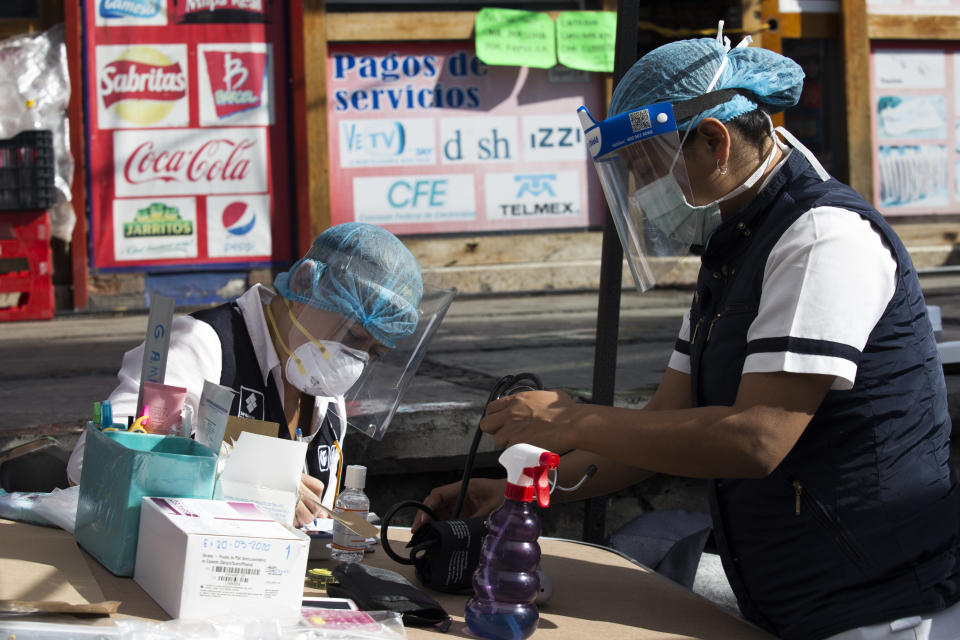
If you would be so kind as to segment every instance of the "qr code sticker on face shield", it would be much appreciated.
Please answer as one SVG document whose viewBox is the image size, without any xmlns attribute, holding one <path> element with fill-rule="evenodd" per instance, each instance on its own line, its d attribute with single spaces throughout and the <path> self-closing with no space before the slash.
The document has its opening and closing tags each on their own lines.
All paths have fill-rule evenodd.
<svg viewBox="0 0 960 640">
<path fill-rule="evenodd" d="M 630 124 L 633 132 L 637 132 L 649 129 L 651 128 L 651 122 L 648 109 L 644 109 L 642 110 L 634 111 L 629 113 Z"/>
</svg>

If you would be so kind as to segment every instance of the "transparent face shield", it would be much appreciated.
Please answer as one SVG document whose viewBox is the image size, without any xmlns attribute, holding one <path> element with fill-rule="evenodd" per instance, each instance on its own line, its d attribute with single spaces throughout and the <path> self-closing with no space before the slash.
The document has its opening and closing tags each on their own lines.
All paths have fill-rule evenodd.
<svg viewBox="0 0 960 640">
<path fill-rule="evenodd" d="M 657 283 L 668 279 L 683 257 L 689 253 L 690 244 L 671 232 L 675 230 L 671 211 L 679 201 L 693 202 L 689 182 L 680 151 L 680 140 L 670 103 L 661 103 L 622 114 L 598 123 L 583 106 L 579 112 L 595 167 L 637 288 L 642 293 Z"/>
<path fill-rule="evenodd" d="M 348 424 L 373 439 L 381 440 L 399 406 L 400 401 L 423 359 L 428 345 L 439 327 L 456 293 L 456 289 L 445 289 L 431 286 L 425 283 L 421 302 L 418 311 L 418 320 L 416 328 L 410 335 L 397 339 L 395 347 L 384 351 L 366 367 L 357 382 L 345 395 Z"/>
<path fill-rule="evenodd" d="M 446 290 L 425 285 L 415 328 L 408 336 L 396 338 L 389 347 L 376 339 L 358 323 L 335 312 L 318 309 L 306 304 L 293 302 L 279 296 L 264 310 L 273 335 L 280 335 L 276 342 L 286 381 L 304 393 L 324 398 L 344 398 L 348 425 L 377 440 L 382 438 L 398 408 L 401 397 L 413 378 L 430 342 L 455 295 L 455 289 Z"/>
<path fill-rule="evenodd" d="M 697 207 L 681 147 L 687 134 L 678 130 L 678 124 L 691 119 L 706 110 L 731 99 L 734 95 L 751 93 L 738 89 L 728 89 L 709 93 L 678 104 L 656 103 L 597 122 L 583 106 L 578 111 L 592 157 L 630 269 L 639 292 L 644 292 L 659 282 L 669 281 L 693 245 L 705 243 L 710 231 L 719 221 L 719 209 L 715 206 Z"/>
</svg>

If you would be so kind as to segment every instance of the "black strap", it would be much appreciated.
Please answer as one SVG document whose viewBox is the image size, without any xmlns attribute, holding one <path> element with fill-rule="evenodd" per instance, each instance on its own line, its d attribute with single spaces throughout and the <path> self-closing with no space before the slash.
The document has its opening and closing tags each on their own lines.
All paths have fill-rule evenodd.
<svg viewBox="0 0 960 640">
<path fill-rule="evenodd" d="M 675 122 L 680 123 L 690 119 L 709 109 L 720 105 L 732 99 L 737 95 L 741 95 L 754 102 L 760 104 L 761 100 L 753 91 L 737 88 L 729 88 L 711 92 L 673 104 Z"/>
</svg>

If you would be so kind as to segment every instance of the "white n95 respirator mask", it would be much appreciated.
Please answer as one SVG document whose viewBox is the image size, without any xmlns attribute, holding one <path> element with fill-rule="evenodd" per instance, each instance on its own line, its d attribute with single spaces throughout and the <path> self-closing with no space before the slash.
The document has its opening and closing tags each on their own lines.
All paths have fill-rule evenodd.
<svg viewBox="0 0 960 640">
<path fill-rule="evenodd" d="M 316 396 L 333 397 L 343 396 L 359 379 L 369 359 L 368 353 L 348 347 L 338 342 L 315 340 L 303 344 L 296 348 L 287 360 L 285 368 L 285 373 L 287 381 L 302 392 Z"/>
</svg>

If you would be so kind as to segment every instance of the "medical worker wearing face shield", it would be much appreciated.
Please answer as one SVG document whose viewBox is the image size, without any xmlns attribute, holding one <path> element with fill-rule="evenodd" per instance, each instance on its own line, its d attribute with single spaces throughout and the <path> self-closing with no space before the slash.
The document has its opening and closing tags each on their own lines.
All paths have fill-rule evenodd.
<svg viewBox="0 0 960 640">
<path fill-rule="evenodd" d="M 662 381 L 645 409 L 635 410 L 575 403 L 561 391 L 526 392 L 490 403 L 481 425 L 501 448 L 522 441 L 562 453 L 560 485 L 572 485 L 592 462 L 600 469 L 573 500 L 625 488 L 651 472 L 707 478 L 714 533 L 726 573 L 744 617 L 781 638 L 960 638 L 959 496 L 951 472 L 945 383 L 916 271 L 902 243 L 878 212 L 851 189 L 833 179 L 787 131 L 774 132 L 769 116 L 798 102 L 804 74 L 795 62 L 767 50 L 745 46 L 732 49 L 718 38 L 673 42 L 648 53 L 633 66 L 613 92 L 609 119 L 599 123 L 587 116 L 586 137 L 634 276 L 642 290 L 654 282 L 660 268 L 695 243 L 703 245 L 697 288 Z M 462 517 L 486 513 L 500 501 L 502 481 L 473 479 Z M 425 501 L 441 515 L 448 514 L 459 486 L 437 488 Z"/>
<path fill-rule="evenodd" d="M 304 525 L 320 513 L 317 502 L 332 509 L 342 463 L 342 447 L 348 420 L 343 398 L 367 367 L 417 329 L 423 285 L 416 259 L 396 237 L 375 225 L 349 222 L 332 227 L 317 237 L 307 254 L 274 280 L 276 292 L 257 284 L 232 303 L 174 318 L 164 384 L 188 388 L 187 401 L 196 412 L 205 379 L 235 389 L 231 415 L 279 423 L 280 438 L 295 438 L 298 426 L 308 443 L 306 463 L 309 474 L 303 474 L 295 524 Z M 125 354 L 119 377 L 120 383 L 109 398 L 117 421 L 135 413 L 143 349 L 142 345 Z M 79 483 L 84 443 L 82 436 L 67 466 L 71 482 Z"/>
</svg>

